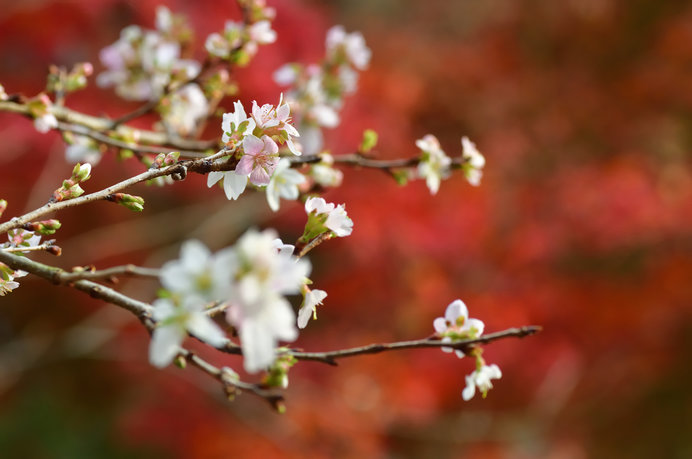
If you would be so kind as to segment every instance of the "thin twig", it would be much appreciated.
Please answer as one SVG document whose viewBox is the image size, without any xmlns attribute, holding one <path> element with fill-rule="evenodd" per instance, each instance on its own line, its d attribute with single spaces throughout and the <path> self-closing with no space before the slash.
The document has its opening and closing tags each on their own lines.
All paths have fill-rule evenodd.
<svg viewBox="0 0 692 459">
<path fill-rule="evenodd" d="M 483 335 L 478 338 L 458 341 L 453 343 L 444 343 L 436 336 L 418 340 L 374 344 L 346 349 L 324 352 L 304 352 L 293 350 L 287 351 L 294 357 L 299 360 L 304 360 L 317 361 L 331 365 L 337 365 L 337 359 L 367 354 L 375 354 L 395 350 L 418 348 L 439 347 L 448 347 L 457 350 L 466 351 L 471 347 L 478 344 L 486 344 L 493 341 L 510 337 L 516 337 L 520 338 L 532 335 L 542 330 L 541 326 L 525 326 L 523 327 L 506 329 L 502 331 Z"/>
<path fill-rule="evenodd" d="M 93 271 L 86 269 L 60 273 L 60 275 L 56 276 L 56 280 L 61 284 L 68 283 L 83 279 L 90 280 L 106 279 L 110 280 L 119 275 L 146 277 L 158 278 L 161 270 L 152 268 L 139 267 L 131 264 L 121 266 L 117 266 L 101 270 L 95 270 Z"/>
<path fill-rule="evenodd" d="M 261 385 L 244 382 L 235 378 L 229 377 L 225 374 L 224 370 L 213 365 L 191 352 L 185 349 L 181 349 L 179 355 L 183 357 L 188 362 L 206 373 L 221 382 L 224 387 L 227 396 L 234 396 L 240 390 L 248 391 L 255 395 L 264 399 L 278 412 L 283 412 L 283 407 L 284 397 L 275 391 L 265 389 Z"/>
</svg>

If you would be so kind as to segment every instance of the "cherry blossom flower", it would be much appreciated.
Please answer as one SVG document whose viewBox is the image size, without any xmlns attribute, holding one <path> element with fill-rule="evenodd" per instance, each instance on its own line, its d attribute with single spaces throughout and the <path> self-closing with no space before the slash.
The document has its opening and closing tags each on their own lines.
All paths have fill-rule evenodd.
<svg viewBox="0 0 692 459">
<path fill-rule="evenodd" d="M 298 313 L 298 317 L 297 321 L 298 327 L 302 329 L 306 327 L 309 320 L 312 316 L 316 319 L 316 306 L 321 305 L 327 294 L 325 291 L 317 289 L 306 289 L 302 305 Z"/>
<path fill-rule="evenodd" d="M 475 396 L 476 388 L 481 392 L 483 398 L 485 398 L 488 392 L 493 386 L 491 382 L 492 379 L 500 379 L 502 375 L 500 368 L 495 364 L 488 366 L 483 363 L 479 368 L 469 375 L 466 376 L 466 386 L 462 392 L 462 397 L 466 402 Z"/>
<path fill-rule="evenodd" d="M 158 299 L 153 303 L 154 309 L 152 315 L 153 319 L 157 321 L 157 325 L 152 334 L 149 351 L 149 359 L 151 364 L 157 367 L 162 368 L 170 364 L 180 350 L 180 346 L 189 332 L 201 340 L 215 347 L 221 347 L 225 342 L 226 338 L 224 333 L 218 325 L 204 313 L 204 304 L 193 297 L 186 297 L 177 302 L 167 299 Z"/>
<path fill-rule="evenodd" d="M 183 136 L 194 134 L 199 123 L 208 116 L 209 108 L 209 104 L 206 97 L 200 87 L 196 84 L 188 84 L 168 97 L 169 105 L 163 115 L 163 120 L 180 135 Z"/>
<path fill-rule="evenodd" d="M 230 249 L 226 249 L 213 254 L 209 250 L 204 244 L 196 240 L 189 240 L 182 244 L 179 259 L 165 263 L 161 269 L 160 280 L 163 286 L 168 290 L 185 298 L 197 298 L 201 304 L 224 299 L 229 295 L 233 274 L 231 260 L 233 256 Z"/>
<path fill-rule="evenodd" d="M 343 204 L 336 206 L 332 203 L 327 203 L 323 198 L 317 197 L 313 197 L 306 200 L 305 205 L 305 209 L 309 219 L 306 228 L 306 232 L 308 226 L 315 226 L 309 232 L 316 233 L 313 237 L 324 232 L 325 228 L 331 231 L 338 237 L 345 237 L 352 233 L 353 222 L 347 215 Z M 312 216 L 318 217 L 313 221 L 309 218 Z"/>
<path fill-rule="evenodd" d="M 327 54 L 333 56 L 343 52 L 350 64 L 360 70 L 364 70 L 367 66 L 371 57 L 371 50 L 366 46 L 364 38 L 360 32 L 355 32 L 347 34 L 342 26 L 338 25 L 331 28 L 327 33 L 326 42 Z"/>
<path fill-rule="evenodd" d="M 436 194 L 439 188 L 442 179 L 447 177 L 450 173 L 451 160 L 441 149 L 439 142 L 435 136 L 429 134 L 416 141 L 416 146 L 423 151 L 418 167 L 418 177 L 426 179 L 426 184 L 432 195 Z"/>
<path fill-rule="evenodd" d="M 340 185 L 343 179 L 343 172 L 333 167 L 334 159 L 329 153 L 323 153 L 320 155 L 321 161 L 318 163 L 312 164 L 310 168 L 310 175 L 317 184 L 327 187 L 336 187 Z"/>
<path fill-rule="evenodd" d="M 44 114 L 35 118 L 34 121 L 34 126 L 39 133 L 45 133 L 49 131 L 58 127 L 58 122 L 56 117 L 52 113 L 48 112 Z"/>
<path fill-rule="evenodd" d="M 207 185 L 209 188 L 223 178 L 223 188 L 228 200 L 236 200 L 243 192 L 247 186 L 248 178 L 247 176 L 238 174 L 234 171 L 226 171 L 222 172 L 216 171 L 208 173 L 207 181 Z"/>
<path fill-rule="evenodd" d="M 252 116 L 256 123 L 257 127 L 262 129 L 265 135 L 268 135 L 281 143 L 285 143 L 291 152 L 295 155 L 300 155 L 301 153 L 296 147 L 293 142 L 292 137 L 299 137 L 300 135 L 290 122 L 290 108 L 288 103 L 283 102 L 283 94 L 281 94 L 279 103 L 276 108 L 270 104 L 265 104 L 260 107 L 255 100 L 253 101 L 252 112 Z"/>
<path fill-rule="evenodd" d="M 200 72 L 199 62 L 180 58 L 181 45 L 175 37 L 174 17 L 163 6 L 157 10 L 157 30 L 145 30 L 136 26 L 130 26 L 123 29 L 117 41 L 101 50 L 99 57 L 106 70 L 97 76 L 97 84 L 102 87 L 114 86 L 117 94 L 124 99 L 133 100 L 154 100 L 162 95 L 165 87 L 175 80 L 182 81 L 192 78 Z"/>
<path fill-rule="evenodd" d="M 270 178 L 277 166 L 278 162 L 278 146 L 269 136 L 263 135 L 261 139 L 253 135 L 249 135 L 243 138 L 243 149 L 244 153 L 235 169 L 236 174 L 249 176 L 250 183 L 260 186 L 269 184 Z"/>
<path fill-rule="evenodd" d="M 278 341 L 294 341 L 298 334 L 295 313 L 283 295 L 299 293 L 310 270 L 310 265 L 307 260 L 294 257 L 290 248 L 277 241 L 276 233 L 270 229 L 260 233 L 252 229 L 243 235 L 234 246 L 236 279 L 227 312 L 227 320 L 238 329 L 244 358 L 244 368 L 249 372 L 257 372 L 270 366 L 275 358 L 275 348 Z"/>
<path fill-rule="evenodd" d="M 290 161 L 283 157 L 279 162 L 271 177 L 266 189 L 266 195 L 269 206 L 274 211 L 278 211 L 280 206 L 280 197 L 290 200 L 296 200 L 299 196 L 299 191 L 298 186 L 306 181 L 305 176 L 296 170 L 292 169 Z"/>
<path fill-rule="evenodd" d="M 271 22 L 267 20 L 261 20 L 251 25 L 248 30 L 248 34 L 251 42 L 258 44 L 269 44 L 275 42 L 277 37 L 277 33 L 271 28 Z"/>
<path fill-rule="evenodd" d="M 14 281 L 12 277 L 10 277 L 7 279 L 0 277 L 0 296 L 4 296 L 9 293 L 21 285 L 18 282 Z"/>
<path fill-rule="evenodd" d="M 252 134 L 256 126 L 254 119 L 248 117 L 241 102 L 237 100 L 234 104 L 234 112 L 223 114 L 222 128 L 224 132 L 222 139 L 224 143 L 233 145 L 241 141 L 245 135 Z"/>
<path fill-rule="evenodd" d="M 72 138 L 71 143 L 66 147 L 65 156 L 68 163 L 88 163 L 95 166 L 100 160 L 102 155 L 95 141 L 89 137 L 76 135 Z"/>
<path fill-rule="evenodd" d="M 466 161 L 464 169 L 465 175 L 471 185 L 479 186 L 482 175 L 482 169 L 485 164 L 485 157 L 479 152 L 474 143 L 464 136 L 461 140 L 462 148 L 462 158 Z"/>
<path fill-rule="evenodd" d="M 439 317 L 433 320 L 433 326 L 437 334 L 441 336 L 443 343 L 452 343 L 460 340 L 477 338 L 481 336 L 484 330 L 484 323 L 477 319 L 470 319 L 468 316 L 468 310 L 464 302 L 458 299 L 448 305 L 445 312 L 445 317 Z M 456 357 L 463 358 L 465 354 L 460 350 L 455 350 Z M 452 352 L 453 348 L 447 347 L 441 347 L 442 351 L 447 352 Z"/>
</svg>

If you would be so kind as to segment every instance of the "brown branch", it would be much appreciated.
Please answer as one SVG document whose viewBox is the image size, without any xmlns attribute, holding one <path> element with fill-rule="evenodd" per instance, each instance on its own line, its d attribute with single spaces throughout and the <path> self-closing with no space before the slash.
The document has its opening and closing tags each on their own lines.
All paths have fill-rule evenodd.
<svg viewBox="0 0 692 459">
<path fill-rule="evenodd" d="M 58 124 L 58 130 L 69 132 L 88 137 L 98 142 L 115 148 L 131 150 L 137 152 L 155 154 L 171 152 L 171 148 L 149 146 L 140 144 L 127 142 L 115 139 L 98 131 L 85 126 L 76 125 L 60 122 Z M 175 150 L 180 153 L 182 157 L 189 158 L 198 158 L 205 157 L 209 148 L 202 150 L 187 150 L 181 149 Z M 209 147 L 216 146 L 211 141 L 207 143 Z"/>
<path fill-rule="evenodd" d="M 129 311 L 136 315 L 141 320 L 146 317 L 149 317 L 154 308 L 151 305 L 131 298 L 105 286 L 91 281 L 82 279 L 74 282 L 69 285 L 94 297 L 113 304 Z M 70 274 L 59 268 L 47 265 L 4 251 L 0 250 L 0 261 L 14 270 L 21 270 L 29 272 L 37 276 L 57 284 L 56 280 L 63 274 Z"/>
<path fill-rule="evenodd" d="M 188 170 L 198 173 L 207 173 L 213 170 L 222 170 L 223 164 L 214 164 L 214 160 L 229 154 L 227 150 L 223 150 L 213 155 L 193 161 L 184 161 L 174 165 L 159 169 L 152 169 L 120 182 L 102 190 L 65 201 L 51 202 L 20 217 L 16 217 L 0 225 L 0 234 L 19 227 L 44 215 L 62 209 L 100 200 L 106 200 L 112 194 L 141 182 L 168 175 L 182 179 L 186 176 Z"/>
<path fill-rule="evenodd" d="M 179 355 L 183 357 L 188 362 L 203 371 L 217 380 L 223 385 L 226 395 L 230 398 L 234 397 L 237 393 L 244 390 L 264 399 L 270 404 L 273 409 L 280 413 L 284 412 L 284 397 L 278 392 L 266 389 L 260 385 L 244 382 L 230 375 L 229 372 L 215 366 L 207 362 L 195 354 L 185 349 L 181 349 Z"/>
<path fill-rule="evenodd" d="M 324 352 L 304 352 L 293 350 L 288 351 L 292 356 L 299 360 L 305 360 L 316 361 L 332 365 L 337 365 L 338 359 L 360 355 L 381 353 L 388 351 L 417 348 L 440 347 L 448 347 L 456 350 L 460 350 L 465 353 L 473 346 L 479 344 L 486 344 L 501 339 L 512 337 L 522 338 L 537 333 L 543 329 L 539 326 L 525 326 L 523 327 L 507 329 L 503 331 L 483 335 L 478 338 L 458 341 L 453 343 L 443 343 L 438 337 L 434 336 L 425 339 L 387 343 L 372 344 L 348 349 Z"/>
<path fill-rule="evenodd" d="M 62 284 L 70 283 L 81 279 L 91 280 L 106 279 L 112 282 L 117 275 L 148 277 L 158 278 L 161 270 L 150 268 L 140 267 L 130 264 L 121 266 L 117 266 L 101 270 L 88 270 L 90 269 L 75 270 L 68 272 L 64 271 L 54 277 L 54 282 Z"/>
</svg>

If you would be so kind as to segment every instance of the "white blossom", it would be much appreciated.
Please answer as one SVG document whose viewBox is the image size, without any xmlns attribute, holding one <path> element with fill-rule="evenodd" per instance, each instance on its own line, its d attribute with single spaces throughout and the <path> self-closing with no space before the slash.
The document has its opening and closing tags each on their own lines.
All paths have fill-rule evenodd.
<svg viewBox="0 0 692 459">
<path fill-rule="evenodd" d="M 327 294 L 325 291 L 317 289 L 307 289 L 307 291 L 304 295 L 304 299 L 300 309 L 299 308 L 297 323 L 299 328 L 305 328 L 311 316 L 316 318 L 316 306 L 321 305 Z"/>
<path fill-rule="evenodd" d="M 210 187 L 217 183 L 219 180 L 223 179 L 223 188 L 228 200 L 235 200 L 242 194 L 246 187 L 248 182 L 248 177 L 244 175 L 239 174 L 234 171 L 227 171 L 221 172 L 217 171 L 213 171 L 208 174 L 207 181 L 207 186 Z"/>
<path fill-rule="evenodd" d="M 337 25 L 328 30 L 326 41 L 327 55 L 333 55 L 339 52 L 343 52 L 351 65 L 360 70 L 364 70 L 367 66 L 371 57 L 371 50 L 366 46 L 364 38 L 360 32 L 355 32 L 347 34 L 343 26 Z"/>
<path fill-rule="evenodd" d="M 226 339 L 225 334 L 217 324 L 204 313 L 204 304 L 193 297 L 187 297 L 176 303 L 168 299 L 158 299 L 153 303 L 154 309 L 151 317 L 158 323 L 152 334 L 149 351 L 149 359 L 151 364 L 157 367 L 162 368 L 170 364 L 180 350 L 181 345 L 188 332 L 205 342 L 215 347 L 222 346 Z"/>
<path fill-rule="evenodd" d="M 65 156 L 68 163 L 88 163 L 95 166 L 100 160 L 102 155 L 95 142 L 91 139 L 85 136 L 74 136 L 72 143 L 66 147 Z"/>
<path fill-rule="evenodd" d="M 289 200 L 296 200 L 299 196 L 299 191 L 298 186 L 306 181 L 305 176 L 296 170 L 291 168 L 291 164 L 288 159 L 283 158 L 279 161 L 266 189 L 266 195 L 269 206 L 274 211 L 278 211 L 280 206 L 280 197 Z"/>
<path fill-rule="evenodd" d="M 197 84 L 188 84 L 168 97 L 170 104 L 169 108 L 164 114 L 163 118 L 179 135 L 186 136 L 194 134 L 199 123 L 208 116 L 209 108 L 209 104 L 206 97 L 203 92 Z"/>
<path fill-rule="evenodd" d="M 464 302 L 458 299 L 448 305 L 445 312 L 445 316 L 434 319 L 433 326 L 437 334 L 442 336 L 442 343 L 452 343 L 459 340 L 477 338 L 481 336 L 484 330 L 484 323 L 477 319 L 470 319 L 468 316 L 468 310 Z M 459 350 L 455 350 L 457 357 L 464 358 L 464 353 Z M 447 352 L 452 352 L 453 348 L 447 347 L 441 347 L 442 351 Z"/>
<path fill-rule="evenodd" d="M 233 256 L 229 248 L 213 254 L 209 250 L 204 244 L 196 240 L 188 240 L 182 245 L 179 259 L 165 263 L 161 269 L 160 280 L 163 286 L 171 292 L 178 294 L 185 298 L 189 297 L 196 298 L 202 303 L 206 303 L 219 300 L 224 300 L 229 295 L 233 274 L 231 261 Z"/>
<path fill-rule="evenodd" d="M 318 163 L 312 164 L 310 168 L 310 175 L 317 184 L 328 187 L 337 187 L 342 183 L 343 177 L 343 172 L 333 167 L 334 159 L 329 153 L 323 153 L 320 155 L 321 161 Z"/>
<path fill-rule="evenodd" d="M 34 126 L 38 132 L 42 133 L 46 133 L 52 129 L 58 128 L 58 121 L 54 114 L 48 112 L 44 114 L 35 118 L 34 121 Z"/>
<path fill-rule="evenodd" d="M 441 149 L 439 142 L 435 136 L 429 134 L 416 141 L 416 146 L 424 152 L 418 165 L 418 177 L 426 179 L 426 184 L 432 195 L 436 194 L 439 188 L 442 179 L 447 177 L 450 173 L 451 160 Z"/>
<path fill-rule="evenodd" d="M 347 236 L 352 233 L 353 221 L 348 217 L 343 204 L 336 206 L 332 203 L 327 203 L 323 198 L 317 197 L 313 197 L 306 200 L 305 207 L 306 212 L 309 216 L 313 211 L 315 215 L 323 214 L 327 216 L 323 225 L 333 232 L 336 236 L 341 237 Z"/>
<path fill-rule="evenodd" d="M 293 341 L 297 337 L 296 318 L 290 304 L 282 295 L 299 293 L 310 270 L 310 265 L 307 260 L 294 257 L 282 244 L 278 247 L 276 233 L 270 229 L 260 233 L 251 229 L 239 239 L 234 248 L 236 279 L 227 312 L 227 320 L 237 328 L 240 338 L 246 372 L 256 372 L 269 367 L 275 358 L 275 348 L 278 341 Z"/>
<path fill-rule="evenodd" d="M 466 401 L 470 400 L 475 394 L 477 387 L 484 399 L 486 397 L 487 393 L 493 386 L 491 382 L 492 379 L 500 379 L 502 375 L 501 371 L 497 365 L 493 364 L 489 366 L 483 364 L 481 367 L 469 375 L 466 376 L 466 386 L 462 392 L 462 398 Z"/>
<path fill-rule="evenodd" d="M 462 158 L 467 161 L 464 168 L 466 177 L 470 184 L 477 186 L 479 186 L 482 175 L 482 169 L 485 164 L 485 157 L 479 152 L 474 143 L 464 136 L 461 140 L 462 148 Z"/>
</svg>

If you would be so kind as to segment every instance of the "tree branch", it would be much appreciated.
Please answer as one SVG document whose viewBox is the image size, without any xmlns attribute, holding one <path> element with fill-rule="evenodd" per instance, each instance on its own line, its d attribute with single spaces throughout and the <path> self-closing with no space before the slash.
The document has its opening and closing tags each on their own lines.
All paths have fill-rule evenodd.
<svg viewBox="0 0 692 459">
<path fill-rule="evenodd" d="M 91 281 L 82 279 L 69 284 L 78 290 L 85 292 L 91 296 L 116 305 L 133 313 L 141 320 L 145 317 L 149 317 L 154 308 L 151 305 L 131 298 L 105 286 Z M 55 283 L 64 274 L 70 274 L 59 268 L 43 264 L 15 254 L 0 250 L 0 261 L 14 270 L 23 270 Z"/>
<path fill-rule="evenodd" d="M 100 200 L 105 200 L 112 194 L 129 187 L 135 184 L 163 176 L 172 175 L 180 175 L 183 179 L 188 170 L 200 173 L 206 173 L 213 170 L 219 170 L 223 166 L 212 162 L 231 153 L 225 150 L 221 151 L 213 155 L 193 161 L 184 161 L 177 164 L 159 169 L 151 169 L 102 190 L 65 201 L 55 202 L 50 202 L 43 206 L 20 217 L 16 217 L 0 225 L 0 234 L 19 227 L 44 215 L 58 210 Z"/>
<path fill-rule="evenodd" d="M 425 339 L 387 343 L 372 344 L 348 349 L 324 352 L 303 352 L 296 350 L 287 351 L 298 360 L 305 360 L 316 361 L 332 365 L 337 365 L 337 360 L 343 358 L 367 354 L 375 354 L 389 351 L 406 349 L 436 347 L 448 347 L 456 350 L 460 350 L 465 353 L 473 346 L 479 344 L 486 344 L 498 340 L 510 337 L 515 337 L 522 338 L 537 333 L 543 329 L 539 326 L 525 326 L 523 327 L 507 329 L 503 331 L 483 335 L 478 338 L 458 341 L 453 343 L 443 343 L 440 339 L 434 335 Z"/>
</svg>

